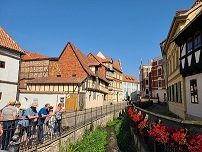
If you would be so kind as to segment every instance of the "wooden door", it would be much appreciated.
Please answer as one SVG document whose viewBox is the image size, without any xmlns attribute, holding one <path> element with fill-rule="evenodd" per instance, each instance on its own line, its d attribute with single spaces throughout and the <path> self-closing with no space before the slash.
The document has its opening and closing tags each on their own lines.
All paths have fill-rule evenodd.
<svg viewBox="0 0 202 152">
<path fill-rule="evenodd" d="M 69 94 L 66 99 L 65 106 L 65 110 L 70 111 L 75 111 L 77 107 L 77 101 L 78 95 L 76 94 Z"/>
</svg>

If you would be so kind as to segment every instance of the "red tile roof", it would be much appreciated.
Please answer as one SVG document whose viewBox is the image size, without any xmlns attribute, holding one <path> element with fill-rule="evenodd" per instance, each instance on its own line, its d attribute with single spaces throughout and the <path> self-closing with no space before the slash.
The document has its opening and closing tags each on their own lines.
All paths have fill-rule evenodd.
<svg viewBox="0 0 202 152">
<path fill-rule="evenodd" d="M 81 65 L 86 72 L 90 75 L 95 76 L 95 75 L 91 70 L 88 65 L 89 64 L 93 63 L 94 64 L 96 63 L 85 55 L 79 50 L 70 42 L 67 43 L 69 44 L 76 55 L 81 64 Z"/>
<path fill-rule="evenodd" d="M 81 63 L 81 64 L 88 74 L 95 76 L 95 75 L 89 67 L 91 65 L 100 65 L 98 61 L 92 59 L 85 55 L 79 50 L 71 43 L 69 42 L 71 46 L 78 58 Z M 104 81 L 108 83 L 108 81 L 103 73 L 98 73 L 98 77 Z"/>
<path fill-rule="evenodd" d="M 122 72 L 121 65 L 119 61 L 115 61 L 114 59 L 113 63 L 113 67 L 119 71 Z"/>
<path fill-rule="evenodd" d="M 38 59 L 50 58 L 48 56 L 44 56 L 37 53 L 33 53 L 29 51 L 26 51 L 25 54 L 22 59 L 25 60 Z"/>
<path fill-rule="evenodd" d="M 5 30 L 0 26 L 0 46 L 6 48 L 16 51 L 22 53 L 24 53 L 24 51 L 11 37 L 10 35 L 9 37 L 9 33 L 8 35 Z"/>
<path fill-rule="evenodd" d="M 122 77 L 123 75 L 122 80 L 123 82 L 127 82 L 138 83 L 137 79 L 133 76 L 123 74 Z"/>
<path fill-rule="evenodd" d="M 112 60 L 111 58 L 105 58 L 107 59 L 102 59 L 103 64 L 104 63 L 113 61 Z"/>
</svg>

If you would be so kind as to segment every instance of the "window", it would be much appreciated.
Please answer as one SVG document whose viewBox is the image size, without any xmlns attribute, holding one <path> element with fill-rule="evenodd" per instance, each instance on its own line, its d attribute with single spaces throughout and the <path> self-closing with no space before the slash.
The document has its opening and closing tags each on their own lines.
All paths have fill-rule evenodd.
<svg viewBox="0 0 202 152">
<path fill-rule="evenodd" d="M 76 76 L 76 74 L 72 74 L 72 77 L 75 78 Z"/>
<path fill-rule="evenodd" d="M 198 99 L 197 88 L 197 83 L 196 79 L 192 79 L 194 80 L 190 80 L 190 87 L 191 99 L 191 103 L 198 103 Z"/>
<path fill-rule="evenodd" d="M 172 95 L 171 98 L 172 96 L 172 101 L 174 101 L 174 85 L 172 85 Z"/>
<path fill-rule="evenodd" d="M 158 71 L 158 75 L 159 77 L 162 73 L 161 72 L 161 68 L 159 68 Z"/>
<path fill-rule="evenodd" d="M 162 60 L 158 60 L 158 65 L 161 65 L 162 64 Z"/>
<path fill-rule="evenodd" d="M 180 66 L 179 65 L 179 52 L 180 51 L 176 50 L 176 67 Z"/>
<path fill-rule="evenodd" d="M 158 80 L 158 87 L 162 87 L 162 80 Z"/>
<path fill-rule="evenodd" d="M 146 85 L 148 85 L 148 80 L 146 80 Z"/>
<path fill-rule="evenodd" d="M 178 102 L 178 84 L 176 82 L 175 86 L 176 92 L 175 97 L 175 101 Z"/>
<path fill-rule="evenodd" d="M 192 41 L 189 41 L 187 44 L 187 53 L 191 52 L 192 50 Z"/>
<path fill-rule="evenodd" d="M 172 89 L 170 85 L 169 88 L 169 101 L 172 101 Z"/>
<path fill-rule="evenodd" d="M 0 68 L 5 68 L 5 61 L 0 61 Z"/>
<path fill-rule="evenodd" d="M 173 99 L 175 103 L 176 101 L 176 90 L 177 92 L 176 88 L 176 84 L 173 85 L 174 89 L 174 96 L 173 94 L 174 98 L 175 99 Z"/>
<path fill-rule="evenodd" d="M 177 85 L 177 91 L 178 95 L 177 93 L 178 98 L 178 102 L 182 103 L 180 102 L 182 102 L 181 97 L 181 81 L 179 81 Z"/>
<path fill-rule="evenodd" d="M 95 67 L 95 74 L 97 77 L 98 73 L 98 67 Z"/>
<path fill-rule="evenodd" d="M 0 92 L 0 101 L 2 98 L 2 92 Z"/>
<path fill-rule="evenodd" d="M 146 94 L 149 94 L 149 90 L 147 88 L 146 90 Z"/>
<path fill-rule="evenodd" d="M 195 35 L 194 42 L 194 49 L 195 49 L 201 46 L 201 35 L 199 33 L 196 37 Z"/>
<path fill-rule="evenodd" d="M 93 100 L 96 100 L 96 92 L 93 92 Z"/>
<path fill-rule="evenodd" d="M 60 100 L 60 102 L 64 102 L 64 97 L 61 97 Z"/>
</svg>

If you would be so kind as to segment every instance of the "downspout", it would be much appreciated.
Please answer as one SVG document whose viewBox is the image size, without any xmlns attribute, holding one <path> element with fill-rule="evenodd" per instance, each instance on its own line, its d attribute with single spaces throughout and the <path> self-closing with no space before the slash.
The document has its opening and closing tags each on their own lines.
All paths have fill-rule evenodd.
<svg viewBox="0 0 202 152">
<path fill-rule="evenodd" d="M 19 67 L 18 74 L 18 78 L 17 89 L 16 98 L 19 102 L 19 95 L 20 89 L 19 91 L 20 85 L 20 81 L 21 67 L 21 63 L 22 55 L 20 54 Z"/>
</svg>

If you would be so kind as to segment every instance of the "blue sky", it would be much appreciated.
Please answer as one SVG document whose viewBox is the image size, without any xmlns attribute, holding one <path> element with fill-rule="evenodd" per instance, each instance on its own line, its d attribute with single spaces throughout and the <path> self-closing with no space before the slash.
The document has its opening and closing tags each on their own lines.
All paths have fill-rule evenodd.
<svg viewBox="0 0 202 152">
<path fill-rule="evenodd" d="M 0 24 L 13 39 L 25 50 L 53 57 L 58 57 L 69 40 L 71 42 L 86 55 L 91 52 L 97 54 L 100 50 L 106 57 L 110 57 L 116 60 L 121 59 L 122 68 L 124 74 L 132 75 L 139 79 L 138 70 L 141 58 L 144 64 L 148 64 L 148 60 L 161 55 L 159 43 L 166 38 L 176 10 L 189 9 L 196 0 L 138 0 L 140 1 L 134 0 L 35 0 L 31 1 L 25 0 L 0 0 Z"/>
</svg>

